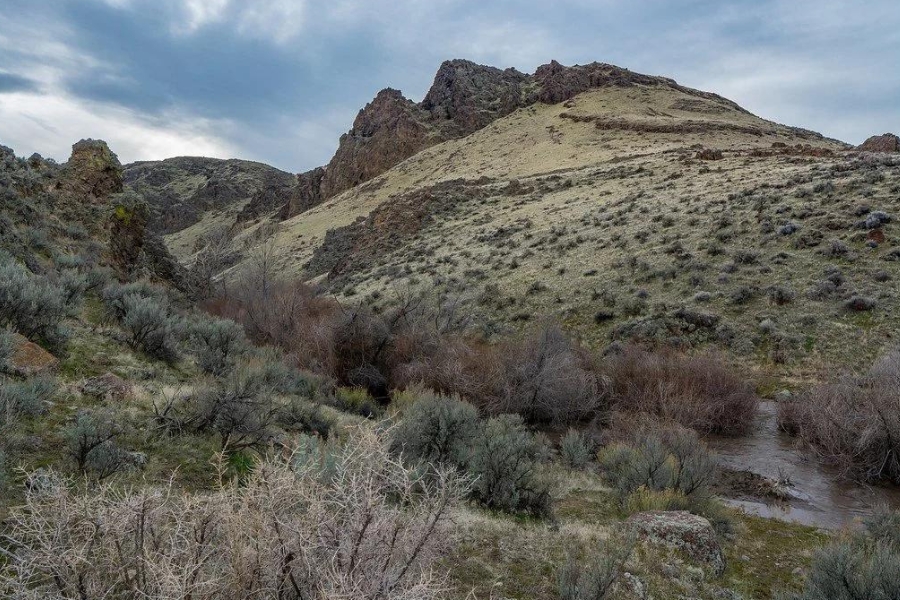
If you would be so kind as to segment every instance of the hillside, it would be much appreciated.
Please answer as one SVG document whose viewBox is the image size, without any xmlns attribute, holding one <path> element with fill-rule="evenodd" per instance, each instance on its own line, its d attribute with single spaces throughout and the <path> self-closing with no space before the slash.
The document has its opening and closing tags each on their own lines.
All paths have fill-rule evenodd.
<svg viewBox="0 0 900 600">
<path fill-rule="evenodd" d="M 274 226 L 278 218 L 238 231 L 232 246 L 246 249 L 265 239 L 282 271 L 318 281 L 345 298 L 362 297 L 375 306 L 387 304 L 394 290 L 433 286 L 468 302 L 486 332 L 508 331 L 545 316 L 555 316 L 593 345 L 601 348 L 614 341 L 664 342 L 684 347 L 713 345 L 778 374 L 808 376 L 838 356 L 860 367 L 881 351 L 898 325 L 893 280 L 899 273 L 891 215 L 900 210 L 898 159 L 891 155 L 853 152 L 846 145 L 814 133 L 769 122 L 718 96 L 678 86 L 670 80 L 631 74 L 583 91 L 559 103 L 532 102 L 465 136 L 428 147 L 373 178 Z M 170 247 L 186 261 L 199 245 L 192 229 L 168 235 Z"/>
</svg>

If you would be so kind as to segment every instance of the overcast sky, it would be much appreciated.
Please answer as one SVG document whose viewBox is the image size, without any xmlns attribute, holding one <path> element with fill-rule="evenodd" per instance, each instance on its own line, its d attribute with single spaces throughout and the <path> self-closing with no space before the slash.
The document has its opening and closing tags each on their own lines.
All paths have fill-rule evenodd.
<svg viewBox="0 0 900 600">
<path fill-rule="evenodd" d="M 897 0 L 838 1 L 824 0 L 207 0 L 0 0 L 0 142 L 24 156 L 35 152 L 65 161 L 72 143 L 83 137 L 105 138 L 124 162 L 181 155 L 237 157 L 263 161 L 296 173 L 327 162 L 358 110 L 383 87 L 396 87 L 416 101 L 421 100 L 442 60 L 456 57 L 529 72 L 552 59 L 568 64 L 604 61 L 644 73 L 669 76 L 686 85 L 722 94 L 761 116 L 858 144 L 869 135 L 900 130 L 900 5 Z"/>
</svg>

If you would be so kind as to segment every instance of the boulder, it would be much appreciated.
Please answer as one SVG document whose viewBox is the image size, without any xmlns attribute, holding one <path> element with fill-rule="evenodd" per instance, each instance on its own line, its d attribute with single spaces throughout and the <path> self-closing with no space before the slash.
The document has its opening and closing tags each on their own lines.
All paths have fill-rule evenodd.
<svg viewBox="0 0 900 600">
<path fill-rule="evenodd" d="M 19 334 L 13 334 L 13 352 L 9 360 L 12 370 L 27 376 L 35 375 L 55 371 L 59 364 L 58 359 L 41 347 Z"/>
<path fill-rule="evenodd" d="M 873 136 L 866 140 L 864 143 L 857 147 L 857 150 L 861 151 L 887 153 L 893 153 L 900 152 L 900 137 L 889 132 L 879 136 Z"/>
<path fill-rule="evenodd" d="M 694 560 L 710 565 L 718 576 L 725 571 L 725 558 L 716 536 L 715 530 L 706 518 L 683 511 L 651 511 L 636 514 L 630 517 L 627 523 L 640 538 L 654 544 L 659 544 L 681 550 Z"/>
<path fill-rule="evenodd" d="M 123 400 L 131 391 L 131 385 L 116 375 L 111 373 L 106 374 L 86 379 L 80 386 L 81 392 L 85 395 L 104 400 Z"/>
</svg>

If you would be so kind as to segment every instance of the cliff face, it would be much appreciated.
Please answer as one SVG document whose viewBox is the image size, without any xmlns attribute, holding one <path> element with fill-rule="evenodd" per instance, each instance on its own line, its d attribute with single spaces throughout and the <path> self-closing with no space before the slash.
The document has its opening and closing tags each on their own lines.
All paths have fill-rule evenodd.
<svg viewBox="0 0 900 600">
<path fill-rule="evenodd" d="M 463 60 L 450 60 L 441 65 L 428 92 L 422 102 L 417 104 L 406 98 L 398 90 L 384 89 L 358 114 L 352 129 L 341 137 L 339 147 L 328 165 L 299 176 L 298 184 L 279 214 L 282 219 L 290 218 L 342 192 L 377 176 L 422 150 L 437 143 L 466 136 L 519 109 L 538 102 L 552 104 L 566 101 L 589 89 L 607 86 L 662 86 L 674 88 L 701 97 L 728 104 L 732 108 L 740 108 L 719 96 L 681 87 L 670 79 L 639 74 L 612 65 L 597 63 L 567 67 L 555 61 L 539 67 L 532 76 L 511 68 L 504 70 Z"/>
</svg>

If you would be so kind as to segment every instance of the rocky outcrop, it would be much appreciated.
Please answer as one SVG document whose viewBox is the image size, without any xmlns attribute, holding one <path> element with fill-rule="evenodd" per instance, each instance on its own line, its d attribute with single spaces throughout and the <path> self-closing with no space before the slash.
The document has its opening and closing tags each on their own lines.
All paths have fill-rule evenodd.
<svg viewBox="0 0 900 600">
<path fill-rule="evenodd" d="M 290 218 L 346 190 L 372 179 L 425 148 L 441 142 L 466 136 L 519 109 L 538 102 L 549 103 L 564 102 L 590 89 L 606 86 L 666 86 L 742 111 L 737 105 L 716 95 L 685 88 L 668 78 L 644 75 L 603 63 L 566 67 L 555 61 L 538 68 L 534 75 L 528 75 L 511 68 L 503 70 L 463 60 L 450 60 L 441 65 L 430 89 L 421 103 L 416 104 L 394 89 L 384 89 L 358 115 L 352 129 L 341 138 L 338 150 L 326 167 L 305 173 L 298 180 L 298 186 L 280 212 L 281 219 Z"/>
<path fill-rule="evenodd" d="M 432 85 L 421 104 L 421 108 L 430 114 L 430 118 L 438 127 L 446 130 L 446 136 L 464 136 L 484 127 L 498 118 L 511 113 L 526 103 L 529 76 L 511 68 L 505 70 L 481 65 L 465 60 L 451 60 L 443 63 L 439 69 Z"/>
<path fill-rule="evenodd" d="M 893 153 L 900 152 L 900 137 L 890 133 L 886 133 L 882 135 L 870 137 L 864 143 L 857 147 L 857 150 L 862 151 L 884 153 Z"/>
<path fill-rule="evenodd" d="M 80 387 L 82 394 L 101 400 L 108 400 L 121 401 L 131 393 L 132 388 L 130 384 L 115 374 L 107 372 L 103 375 L 89 378 L 84 381 Z"/>
<path fill-rule="evenodd" d="M 73 145 L 71 157 L 66 163 L 59 184 L 59 189 L 69 192 L 81 198 L 85 198 L 95 203 L 103 203 L 112 194 L 123 192 L 123 169 L 117 157 L 102 140 L 84 139 Z"/>
<path fill-rule="evenodd" d="M 310 171 L 297 175 L 297 182 L 291 193 L 287 203 L 282 206 L 279 217 L 283 220 L 307 210 L 319 204 L 322 200 L 321 187 L 325 172 L 325 167 L 319 167 Z"/>
<path fill-rule="evenodd" d="M 627 524 L 640 538 L 655 544 L 660 544 L 680 550 L 696 561 L 710 565 L 718 576 L 725 571 L 725 558 L 711 523 L 705 518 L 683 511 L 651 511 L 635 514 L 628 519 Z"/>
<path fill-rule="evenodd" d="M 429 127 L 423 123 L 427 120 L 427 114 L 417 105 L 403 96 L 399 90 L 385 89 L 380 92 L 373 101 L 364 107 L 357 116 L 352 129 L 341 137 L 338 150 L 326 168 L 321 183 L 320 199 L 326 199 L 375 177 L 412 155 L 432 144 Z"/>
</svg>

